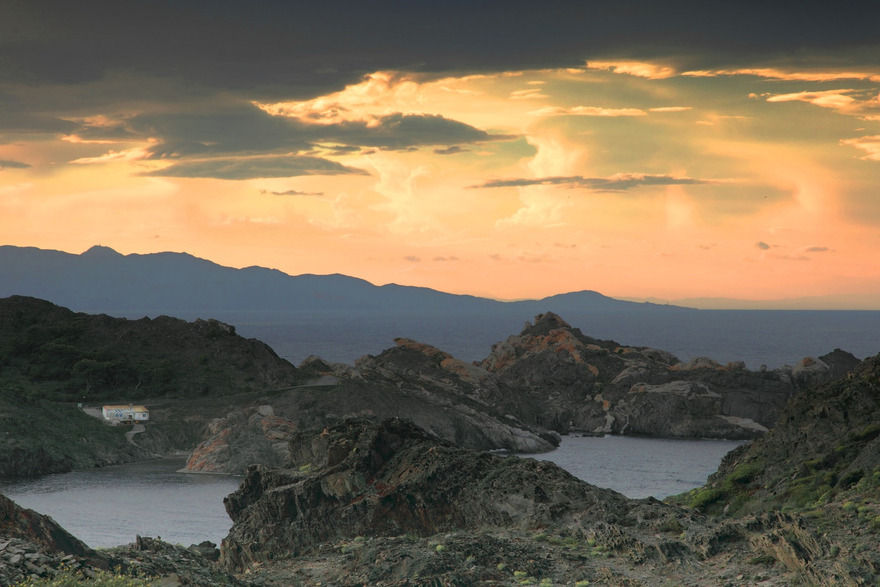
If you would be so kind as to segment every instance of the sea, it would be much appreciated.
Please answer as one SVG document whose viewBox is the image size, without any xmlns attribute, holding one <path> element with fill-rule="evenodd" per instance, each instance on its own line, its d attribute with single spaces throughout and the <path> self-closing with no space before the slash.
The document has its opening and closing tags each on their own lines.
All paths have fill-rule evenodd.
<svg viewBox="0 0 880 587">
<path fill-rule="evenodd" d="M 561 317 L 589 337 L 637 347 L 652 347 L 670 352 L 685 362 L 697 357 L 709 357 L 723 364 L 742 360 L 753 371 L 763 366 L 771 369 L 795 365 L 805 357 L 818 357 L 839 348 L 861 359 L 880 353 L 880 311 L 681 310 L 677 311 L 570 313 Z M 260 316 L 256 314 L 230 314 L 217 317 L 235 326 L 239 334 L 266 342 L 282 357 L 297 365 L 311 354 L 328 361 L 350 364 L 363 355 L 376 355 L 394 346 L 396 337 L 410 338 L 436 347 L 466 361 L 480 361 L 489 355 L 493 345 L 521 332 L 532 316 L 492 315 L 443 315 L 402 311 L 393 314 L 364 312 L 348 315 L 314 313 L 294 316 Z"/>
<path fill-rule="evenodd" d="M 233 524 L 225 511 L 223 498 L 237 489 L 242 479 L 234 476 L 179 473 L 186 461 L 180 458 L 165 458 L 142 462 L 46 476 L 34 479 L 0 483 L 0 492 L 22 506 L 50 516 L 75 536 L 93 548 L 106 548 L 134 542 L 136 535 L 159 537 L 167 542 L 187 546 L 208 540 L 219 545 Z M 631 498 L 664 497 L 697 488 L 716 470 L 723 456 L 742 442 L 721 440 L 671 440 L 613 436 L 601 437 L 572 436 L 564 437 L 559 449 L 549 453 L 520 456 L 554 462 L 575 476 L 598 486 L 613 489 Z"/>
</svg>

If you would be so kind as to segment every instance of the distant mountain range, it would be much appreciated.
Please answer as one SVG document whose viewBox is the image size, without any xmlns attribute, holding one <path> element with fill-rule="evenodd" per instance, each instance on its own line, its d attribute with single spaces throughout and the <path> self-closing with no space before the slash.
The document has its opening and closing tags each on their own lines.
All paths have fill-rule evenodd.
<svg viewBox="0 0 880 587">
<path fill-rule="evenodd" d="M 189 320 L 214 318 L 235 326 L 239 334 L 266 342 L 281 356 L 296 364 L 312 354 L 330 361 L 351 363 L 365 354 L 377 354 L 392 346 L 395 337 L 405 337 L 431 344 L 464 360 L 481 360 L 489 354 L 492 345 L 521 330 L 525 321 L 545 312 L 554 312 L 592 337 L 634 346 L 649 346 L 669 350 L 683 360 L 705 355 L 722 362 L 742 359 L 750 366 L 793 364 L 808 355 L 818 356 L 840 347 L 862 358 L 879 352 L 880 312 L 807 312 L 698 309 L 651 300 L 638 302 L 610 298 L 594 291 L 571 292 L 536 300 L 506 302 L 472 296 L 449 294 L 426 288 L 395 285 L 376 286 L 362 279 L 341 275 L 288 275 L 278 270 L 256 267 L 233 269 L 185 253 L 123 254 L 98 245 L 79 255 L 28 247 L 0 246 L 0 299 L 15 294 L 40 298 L 76 311 L 137 319 L 167 315 Z"/>
<path fill-rule="evenodd" d="M 528 317 L 551 309 L 557 313 L 666 311 L 687 309 L 617 300 L 592 291 L 573 292 L 536 300 L 505 302 L 472 296 L 449 294 L 426 288 L 392 284 L 377 286 L 361 279 L 338 274 L 292 276 L 277 270 L 259 267 L 229 268 L 185 253 L 121 254 L 108 247 L 94 246 L 80 255 L 29 247 L 0 246 L 0 297 L 23 295 L 41 298 L 77 311 L 139 317 L 164 314 L 191 318 L 244 313 L 251 315 L 293 315 L 323 313 L 404 312 L 410 311 L 434 314 L 502 313 Z"/>
</svg>

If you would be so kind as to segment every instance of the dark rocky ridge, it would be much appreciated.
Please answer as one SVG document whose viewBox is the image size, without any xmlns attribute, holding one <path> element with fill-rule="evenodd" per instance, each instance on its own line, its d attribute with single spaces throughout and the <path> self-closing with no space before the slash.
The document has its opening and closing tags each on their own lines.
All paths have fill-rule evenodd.
<svg viewBox="0 0 880 587">
<path fill-rule="evenodd" d="M 566 586 L 582 580 L 604 585 L 775 585 L 804 583 L 814 585 L 869 584 L 880 578 L 880 570 L 870 556 L 840 558 L 838 554 L 855 551 L 868 536 L 852 536 L 843 528 L 832 534 L 801 510 L 717 518 L 651 500 L 632 500 L 577 480 L 550 463 L 477 453 L 445 443 L 406 422 L 353 421 L 298 436 L 290 443 L 291 462 L 283 469 L 252 468 L 240 489 L 225 501 L 235 525 L 221 547 L 221 563 L 263 585 L 357 584 L 396 585 L 418 584 L 487 585 L 549 584 Z"/>
<path fill-rule="evenodd" d="M 560 431 L 576 430 L 600 434 L 612 433 L 669 437 L 754 438 L 772 427 L 789 398 L 806 386 L 838 377 L 858 364 L 858 358 L 839 350 L 817 359 L 808 358 L 792 369 L 750 371 L 741 363 L 720 364 L 708 358 L 699 358 L 683 363 L 666 351 L 643 347 L 630 347 L 589 337 L 553 313 L 544 313 L 526 325 L 521 333 L 495 345 L 490 355 L 480 363 L 505 391 L 497 398 L 504 410 L 527 422 Z"/>
<path fill-rule="evenodd" d="M 4 386 L 20 388 L 29 395 L 55 400 L 94 401 L 165 397 L 184 398 L 225 395 L 288 386 L 299 382 L 296 367 L 279 358 L 265 343 L 235 335 L 235 327 L 213 320 L 198 320 L 191 322 L 165 316 L 135 320 L 77 313 L 42 300 L 15 296 L 0 300 L 0 372 Z"/>
</svg>

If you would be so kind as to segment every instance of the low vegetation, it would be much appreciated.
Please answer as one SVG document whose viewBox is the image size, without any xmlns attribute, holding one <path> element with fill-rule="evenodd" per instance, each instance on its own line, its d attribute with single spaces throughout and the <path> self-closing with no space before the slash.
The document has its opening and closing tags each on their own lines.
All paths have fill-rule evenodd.
<svg viewBox="0 0 880 587">
<path fill-rule="evenodd" d="M 83 586 L 96 587 L 149 587 L 154 582 L 119 573 L 97 570 L 90 570 L 87 575 L 81 571 L 71 571 L 67 570 L 59 573 L 52 577 L 42 578 L 30 578 L 15 584 L 15 587 L 79 587 Z"/>
</svg>

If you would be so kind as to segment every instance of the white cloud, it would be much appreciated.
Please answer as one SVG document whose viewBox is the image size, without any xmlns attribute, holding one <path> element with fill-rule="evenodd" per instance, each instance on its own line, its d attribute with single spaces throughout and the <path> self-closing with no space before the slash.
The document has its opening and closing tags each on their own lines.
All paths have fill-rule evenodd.
<svg viewBox="0 0 880 587">
<path fill-rule="evenodd" d="M 841 144 L 851 146 L 868 153 L 860 159 L 875 161 L 880 161 L 880 135 L 874 135 L 872 136 L 867 136 L 851 139 L 840 140 Z"/>
<path fill-rule="evenodd" d="M 518 90 L 511 92 L 510 98 L 515 100 L 538 99 L 548 98 L 549 96 L 542 93 L 540 88 L 532 88 L 528 89 Z"/>
<path fill-rule="evenodd" d="M 770 95 L 765 99 L 769 102 L 780 102 L 799 101 L 809 103 L 816 106 L 832 109 L 841 114 L 860 117 L 866 120 L 875 120 L 879 117 L 874 113 L 880 113 L 880 96 L 866 96 L 865 91 L 853 89 L 836 89 L 838 90 L 804 91 L 786 94 Z"/>
<path fill-rule="evenodd" d="M 800 81 L 821 82 L 834 81 L 848 79 L 872 81 L 876 82 L 880 81 L 880 73 L 864 71 L 818 71 L 814 72 L 800 71 L 784 71 L 773 68 L 741 68 L 743 69 L 705 70 L 688 71 L 680 73 L 682 76 L 695 77 L 712 77 L 745 75 L 785 81 Z"/>
<path fill-rule="evenodd" d="M 591 61 L 586 64 L 589 69 L 609 71 L 615 73 L 624 74 L 651 79 L 664 79 L 674 76 L 677 72 L 672 68 L 667 66 L 663 66 L 647 62 L 629 61 Z"/>
<path fill-rule="evenodd" d="M 549 107 L 529 112 L 529 114 L 537 116 L 583 116 L 606 117 L 621 117 L 646 116 L 647 112 L 641 109 L 633 108 L 608 108 L 589 106 L 578 106 L 573 108 Z"/>
<path fill-rule="evenodd" d="M 672 107 L 658 107 L 649 109 L 650 112 L 656 112 L 660 113 L 667 112 L 680 112 L 685 111 L 692 110 L 692 107 L 674 106 Z"/>
</svg>

